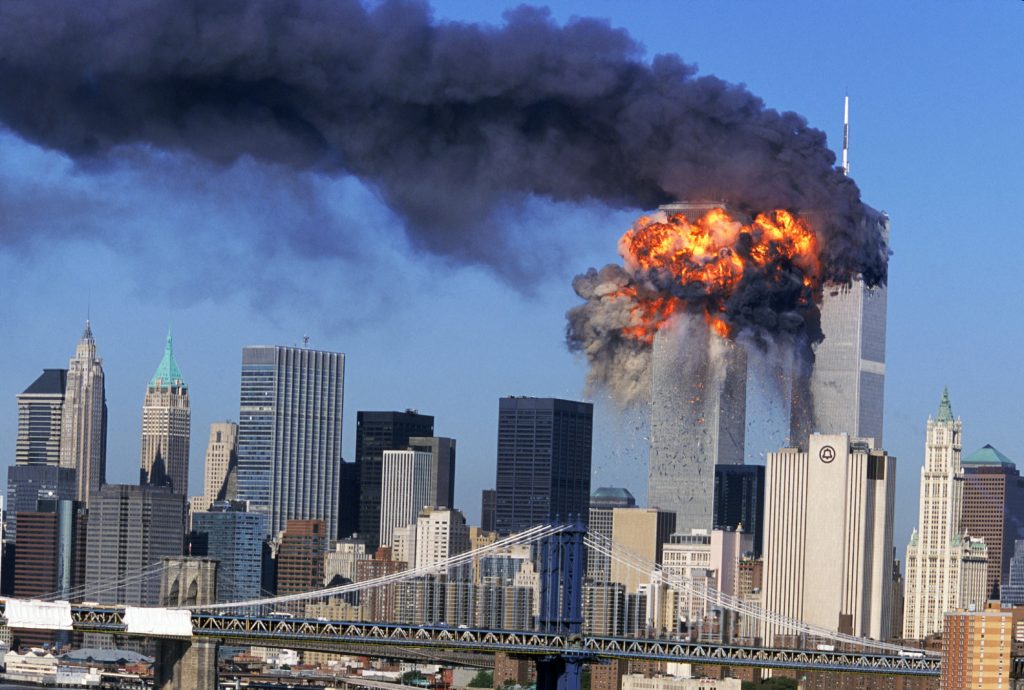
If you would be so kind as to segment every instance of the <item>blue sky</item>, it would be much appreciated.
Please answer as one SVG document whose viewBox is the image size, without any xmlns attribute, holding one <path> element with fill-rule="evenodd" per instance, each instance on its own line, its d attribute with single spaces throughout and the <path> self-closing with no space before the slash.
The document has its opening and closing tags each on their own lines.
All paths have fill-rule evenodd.
<svg viewBox="0 0 1024 690">
<path fill-rule="evenodd" d="M 166 328 L 173 327 L 178 360 L 191 389 L 193 418 L 191 493 L 199 492 L 209 422 L 237 418 L 240 350 L 246 344 L 297 344 L 308 334 L 313 346 L 347 353 L 345 456 L 351 459 L 356 409 L 415 409 L 435 415 L 437 433 L 459 439 L 457 502 L 475 521 L 481 489 L 493 485 L 498 396 L 514 394 L 579 398 L 585 366 L 564 349 L 564 311 L 577 303 L 569 283 L 575 273 L 616 259 L 615 242 L 635 214 L 537 203 L 505 224 L 532 262 L 545 267 L 546 278 L 529 286 L 514 286 L 481 268 L 461 267 L 411 249 L 397 220 L 372 192 L 352 179 L 292 173 L 243 161 L 226 170 L 144 150 L 105 166 L 77 167 L 67 159 L 0 132 L 0 194 L 18 201 L 0 209 L 0 233 L 30 236 L 28 245 L 0 244 L 0 459 L 13 463 L 17 396 L 45 367 L 65 367 L 89 308 L 107 375 L 109 411 L 108 481 L 137 481 L 143 388 L 160 360 Z M 559 22 L 577 15 L 607 18 L 655 53 L 674 52 L 706 73 L 746 85 L 772 108 L 799 112 L 838 145 L 844 92 L 851 96 L 851 169 L 868 203 L 889 213 L 892 222 L 884 446 L 898 457 L 897 557 L 917 518 L 917 487 L 926 420 L 948 384 L 955 413 L 964 419 L 967 451 L 989 442 L 1014 459 L 1024 458 L 1020 433 L 1024 377 L 1016 357 L 1024 330 L 1019 303 L 1022 248 L 1019 202 L 1024 178 L 1024 59 L 1024 2 L 987 3 L 655 2 L 557 2 L 550 9 Z M 593 485 L 622 484 L 641 497 L 646 493 L 646 447 L 641 423 L 598 402 Z M 517 3 L 434 2 L 438 20 L 500 22 L 503 10 Z M 327 247 L 298 245 L 279 229 L 297 223 L 320 223 L 334 240 Z"/>
</svg>

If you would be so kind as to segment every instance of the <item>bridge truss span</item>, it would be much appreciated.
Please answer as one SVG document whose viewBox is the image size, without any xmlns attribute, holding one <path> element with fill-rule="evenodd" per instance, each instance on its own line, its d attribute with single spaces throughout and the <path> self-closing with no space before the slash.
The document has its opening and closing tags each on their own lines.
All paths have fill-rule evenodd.
<svg viewBox="0 0 1024 690">
<path fill-rule="evenodd" d="M 373 645 L 383 648 L 422 647 L 452 651 L 488 653 L 502 652 L 525 656 L 561 655 L 605 659 L 640 659 L 784 669 L 805 669 L 921 676 L 937 676 L 939 672 L 939 657 L 907 657 L 893 654 L 791 649 L 702 643 L 671 639 L 644 639 L 555 634 L 531 631 L 507 631 L 456 629 L 448 627 L 286 619 L 243 618 L 196 613 L 193 617 L 194 634 L 201 637 L 260 639 L 273 640 L 301 648 L 303 642 L 314 642 L 321 646 L 328 641 L 341 645 Z"/>
</svg>

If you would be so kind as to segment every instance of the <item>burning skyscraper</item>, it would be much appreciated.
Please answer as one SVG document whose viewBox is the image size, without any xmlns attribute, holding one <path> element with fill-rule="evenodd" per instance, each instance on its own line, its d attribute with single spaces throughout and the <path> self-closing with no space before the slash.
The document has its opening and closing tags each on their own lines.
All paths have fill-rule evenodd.
<svg viewBox="0 0 1024 690">
<path fill-rule="evenodd" d="M 559 25 L 545 8 L 521 7 L 506 13 L 500 27 L 434 20 L 427 3 L 348 0 L 264 0 L 226 5 L 152 0 L 140 14 L 134 2 L 114 2 L 99 13 L 89 3 L 23 2 L 0 23 L 0 125 L 20 138 L 93 167 L 106 161 L 175 161 L 192 171 L 195 161 L 226 167 L 249 161 L 272 176 L 292 171 L 312 178 L 355 178 L 391 209 L 413 247 L 458 263 L 484 265 L 515 285 L 535 287 L 546 262 L 519 248 L 560 235 L 545 223 L 533 237 L 511 232 L 506 220 L 536 201 L 637 210 L 683 198 L 727 200 L 736 218 L 719 208 L 689 215 L 666 211 L 638 221 L 620 243 L 625 263 L 587 272 L 573 283 L 585 303 L 569 312 L 568 345 L 589 359 L 591 383 L 606 388 L 620 402 L 651 398 L 652 351 L 662 329 L 705 330 L 678 350 L 702 383 L 721 375 L 713 352 L 740 339 L 742 347 L 801 354 L 792 362 L 810 362 L 812 345 L 822 339 L 819 308 L 824 286 L 883 285 L 889 252 L 883 235 L 867 227 L 859 190 L 828 148 L 825 135 L 796 113 L 772 109 L 744 87 L 703 74 L 676 55 L 646 56 L 641 43 L 604 21 L 578 17 Z M 319 223 L 320 205 L 312 196 L 316 220 L 275 229 L 275 242 L 253 235 L 246 251 L 297 249 L 311 257 L 349 257 L 356 240 L 338 223 Z M 715 438 L 670 442 L 662 424 L 659 445 L 680 459 L 710 445 L 723 460 L 721 410 L 704 386 L 699 404 L 684 411 Z M 810 228 L 799 215 L 812 210 L 821 215 Z M 375 224 L 353 223 L 375 238 Z M 239 492 L 245 477 L 240 445 Z"/>
<path fill-rule="evenodd" d="M 713 332 L 700 317 L 685 315 L 654 337 L 652 357 L 651 426 L 648 505 L 676 513 L 678 530 L 685 532 L 694 528 L 713 529 L 714 468 L 716 464 L 743 464 L 746 411 L 747 355 L 742 346 Z"/>
<path fill-rule="evenodd" d="M 769 395 L 788 402 L 789 418 L 778 423 L 788 439 L 802 439 L 812 430 L 866 435 L 877 427 L 880 439 L 881 373 L 884 345 L 884 275 L 873 271 L 850 275 L 828 259 L 839 243 L 831 236 L 828 214 L 815 213 L 802 217 L 781 209 L 751 217 L 718 205 L 673 204 L 637 221 L 618 243 L 624 266 L 610 265 L 577 277 L 573 287 L 586 302 L 567 313 L 569 347 L 586 355 L 591 365 L 589 384 L 605 389 L 622 405 L 641 400 L 650 402 L 651 438 L 648 504 L 676 512 L 678 529 L 713 528 L 714 465 L 744 463 L 748 388 L 748 358 L 756 354 L 764 361 L 769 381 L 759 382 Z M 864 242 L 885 251 L 885 225 L 867 208 L 859 223 Z M 814 373 L 814 346 L 820 344 L 824 367 Z M 830 302 L 824 323 L 820 309 L 827 285 Z M 856 409 L 856 423 L 847 419 L 850 408 Z M 823 345 L 824 326 L 833 340 Z M 849 297 L 860 298 L 852 311 Z"/>
<path fill-rule="evenodd" d="M 814 416 L 814 431 L 827 434 L 848 433 L 853 437 L 874 439 L 876 447 L 883 447 L 883 417 L 887 297 L 886 285 L 867 286 L 859 277 L 849 286 L 828 286 L 824 293 L 821 308 L 821 323 L 824 339 L 814 346 L 814 365 L 809 377 Z M 864 220 L 866 232 L 876 232 L 880 229 L 887 241 L 889 234 L 889 220 L 887 215 L 867 208 Z M 794 431 L 794 438 L 803 438 L 807 434 Z"/>
<path fill-rule="evenodd" d="M 683 314 L 674 317 L 666 327 L 655 333 L 652 344 L 649 472 L 648 505 L 675 512 L 678 531 L 713 528 L 714 467 L 718 464 L 742 464 L 744 460 L 746 413 L 747 355 L 745 348 L 712 328 L 702 315 Z M 660 207 L 662 212 L 704 215 L 715 210 L 717 205 L 697 204 L 673 204 Z"/>
</svg>

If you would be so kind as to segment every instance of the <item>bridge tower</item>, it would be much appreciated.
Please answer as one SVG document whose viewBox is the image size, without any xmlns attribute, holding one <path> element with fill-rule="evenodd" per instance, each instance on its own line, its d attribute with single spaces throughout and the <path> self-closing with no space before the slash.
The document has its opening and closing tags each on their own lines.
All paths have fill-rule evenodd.
<svg viewBox="0 0 1024 690">
<path fill-rule="evenodd" d="M 157 642 L 156 662 L 154 666 L 154 681 L 156 690 L 217 690 L 217 665 L 218 643 L 213 641 L 166 638 L 159 638 Z M 160 602 L 161 607 L 194 607 L 216 602 L 216 580 L 218 561 L 214 559 L 189 557 L 163 558 L 165 567 L 161 581 Z"/>
<path fill-rule="evenodd" d="M 546 538 L 540 543 L 541 555 L 540 581 L 541 585 L 539 626 L 541 631 L 564 635 L 571 641 L 580 638 L 582 627 L 582 599 L 584 572 L 584 554 L 583 541 L 587 528 L 577 519 L 568 528 Z M 536 659 L 537 675 L 537 690 L 580 690 L 582 665 L 589 658 L 581 649 L 578 653 L 568 652 L 564 654 Z"/>
</svg>

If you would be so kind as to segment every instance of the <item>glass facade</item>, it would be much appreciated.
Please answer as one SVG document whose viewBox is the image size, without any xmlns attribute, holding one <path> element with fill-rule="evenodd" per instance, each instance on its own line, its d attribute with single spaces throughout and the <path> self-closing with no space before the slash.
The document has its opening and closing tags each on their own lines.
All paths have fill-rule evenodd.
<svg viewBox="0 0 1024 690">
<path fill-rule="evenodd" d="M 714 496 L 714 529 L 737 530 L 741 527 L 743 532 L 752 534 L 753 538 L 754 557 L 761 557 L 763 541 L 765 467 L 760 465 L 720 465 L 715 467 Z"/>
<path fill-rule="evenodd" d="M 17 465 L 59 465 L 60 456 L 61 428 L 67 371 L 62 369 L 46 369 L 26 390 L 17 396 L 18 412 L 18 429 L 16 443 L 15 461 Z"/>
<path fill-rule="evenodd" d="M 496 484 L 495 526 L 498 533 L 509 534 L 552 521 L 578 518 L 585 523 L 589 516 L 593 404 L 548 398 L 509 397 L 499 400 L 498 450 Z"/>
<path fill-rule="evenodd" d="M 159 576 L 136 577 L 141 571 L 160 562 L 163 557 L 179 557 L 183 554 L 185 511 L 184 497 L 163 486 L 105 485 L 93 497 L 88 516 L 86 562 L 86 586 L 89 598 L 101 603 L 154 606 L 159 604 L 160 580 Z M 108 585 L 115 582 L 123 583 L 113 589 Z"/>
<path fill-rule="evenodd" d="M 381 510 L 384 450 L 407 450 L 411 437 L 432 437 L 434 433 L 434 416 L 420 414 L 412 409 L 404 412 L 390 411 L 359 411 L 357 415 L 356 448 L 356 458 L 360 487 L 358 533 L 367 543 L 368 550 L 373 552 L 379 544 L 381 520 Z"/>
<path fill-rule="evenodd" d="M 251 509 L 269 514 L 268 529 L 274 534 L 282 530 L 289 519 L 322 519 L 329 526 L 331 539 L 337 538 L 343 408 L 344 354 L 300 348 L 256 346 L 243 348 L 242 360 L 238 449 L 238 499 L 249 502 Z"/>
<path fill-rule="evenodd" d="M 71 500 L 75 498 L 76 490 L 76 474 L 74 469 L 58 467 L 54 465 L 15 465 L 8 468 L 7 499 L 7 525 L 6 538 L 12 543 L 17 537 L 17 516 L 19 512 L 37 511 L 38 500 Z"/>
<path fill-rule="evenodd" d="M 1024 606 L 1024 540 L 1015 540 L 1014 545 L 1014 554 L 1010 560 L 1008 577 L 1000 592 L 1000 601 L 1003 606 Z"/>
<path fill-rule="evenodd" d="M 261 592 L 262 554 L 264 537 L 268 530 L 267 525 L 268 516 L 264 513 L 248 512 L 223 508 L 223 504 L 215 504 L 210 511 L 194 513 L 192 517 L 193 532 L 206 534 L 206 555 L 219 560 L 217 575 L 217 598 L 219 602 L 234 601 L 259 597 Z"/>
</svg>

